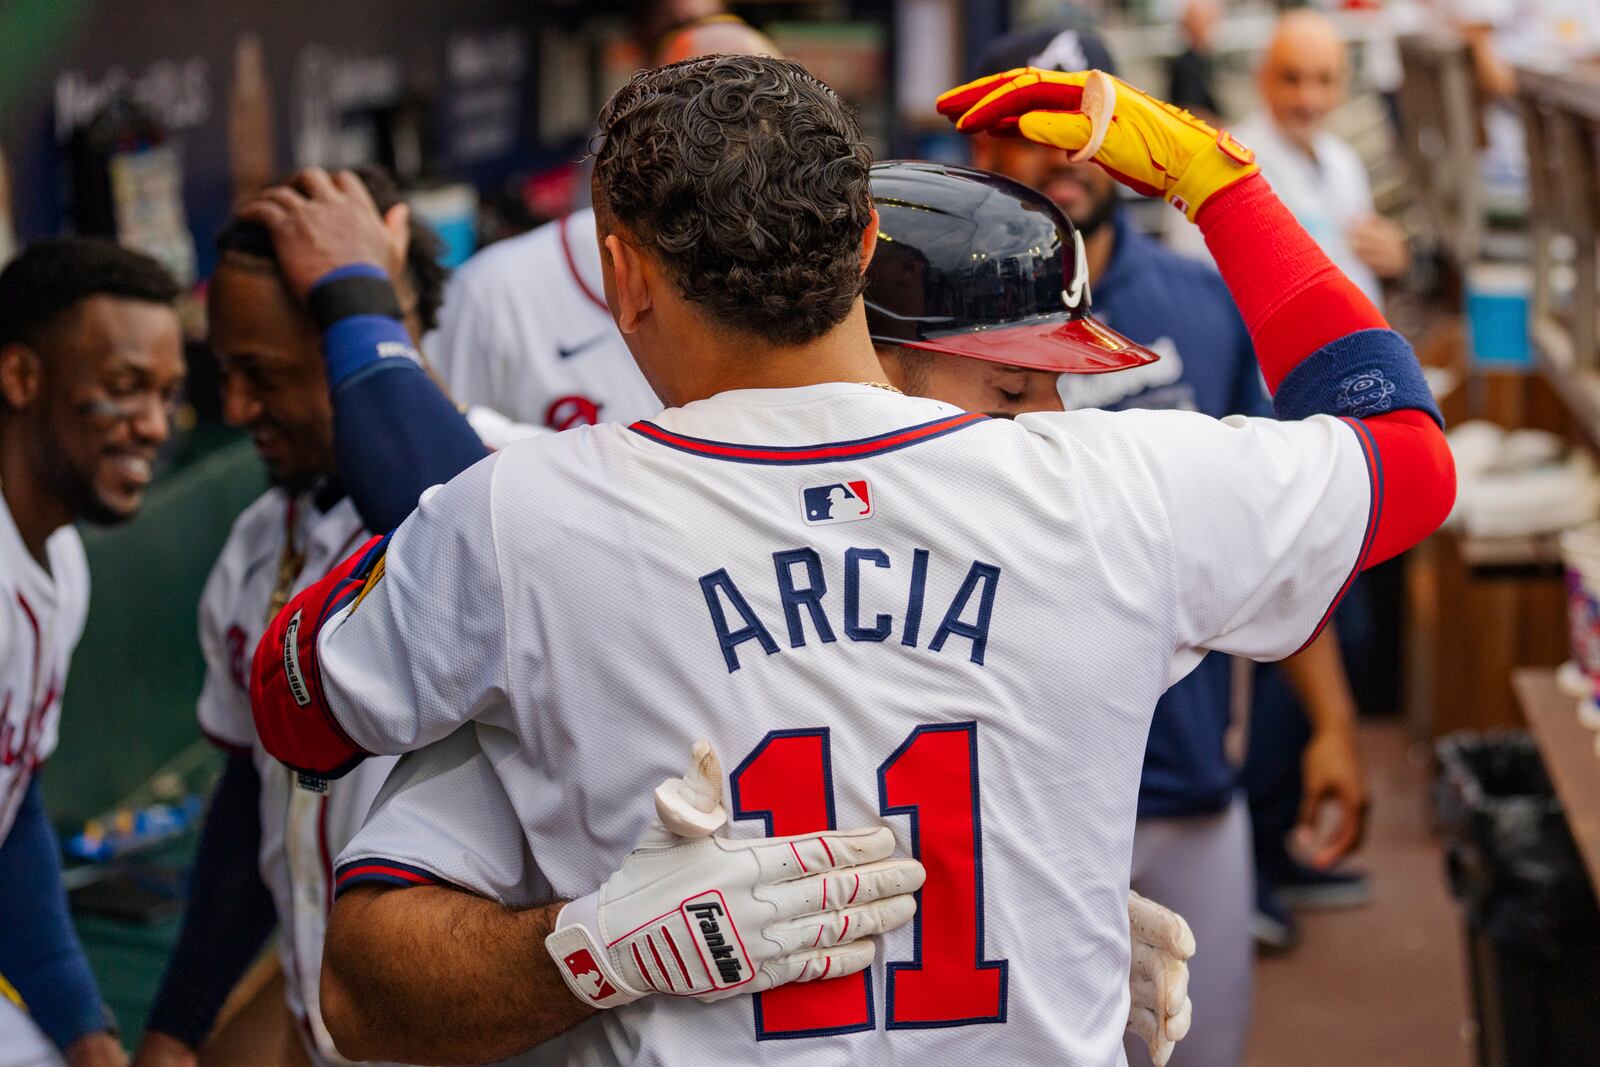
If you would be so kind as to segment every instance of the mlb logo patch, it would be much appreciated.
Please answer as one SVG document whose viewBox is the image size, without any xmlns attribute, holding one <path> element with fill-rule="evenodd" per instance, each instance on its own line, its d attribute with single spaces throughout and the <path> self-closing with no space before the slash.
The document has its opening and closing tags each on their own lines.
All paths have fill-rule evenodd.
<svg viewBox="0 0 1600 1067">
<path fill-rule="evenodd" d="M 873 501 L 869 483 L 865 479 L 839 481 L 821 485 L 803 487 L 801 491 L 803 519 L 808 526 L 855 521 L 873 516 Z"/>
<path fill-rule="evenodd" d="M 587 949 L 579 949 L 565 956 L 563 963 L 581 988 L 585 991 L 591 1000 L 598 1002 L 615 995 L 616 990 L 604 977 L 593 957 Z"/>
</svg>

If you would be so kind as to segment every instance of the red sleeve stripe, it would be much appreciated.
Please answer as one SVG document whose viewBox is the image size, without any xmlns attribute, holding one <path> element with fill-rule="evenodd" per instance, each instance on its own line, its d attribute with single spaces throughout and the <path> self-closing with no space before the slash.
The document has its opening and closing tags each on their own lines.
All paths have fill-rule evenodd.
<svg viewBox="0 0 1600 1067">
<path fill-rule="evenodd" d="M 1382 514 L 1384 488 L 1382 459 L 1370 429 L 1359 419 L 1343 417 L 1339 420 L 1350 426 L 1356 435 L 1365 459 L 1369 476 L 1369 516 L 1355 563 L 1314 630 L 1296 652 L 1302 651 L 1320 636 L 1357 576 L 1367 565 Z"/>
<path fill-rule="evenodd" d="M 207 730 L 202 725 L 201 730 L 203 738 L 214 747 L 224 752 L 234 754 L 249 754 L 252 750 L 252 744 L 240 744 L 229 740 L 219 735 Z"/>
<path fill-rule="evenodd" d="M 338 869 L 335 882 L 335 896 L 354 885 L 375 883 L 407 887 L 430 884 L 444 884 L 445 880 L 423 868 L 393 860 L 370 858 L 343 865 Z"/>
<path fill-rule="evenodd" d="M 982 413 L 965 413 L 863 439 L 806 446 L 766 446 L 705 440 L 675 433 L 648 421 L 634 422 L 628 429 L 663 445 L 691 454 L 739 463 L 785 465 L 810 464 L 870 457 L 931 440 L 987 420 Z"/>
</svg>

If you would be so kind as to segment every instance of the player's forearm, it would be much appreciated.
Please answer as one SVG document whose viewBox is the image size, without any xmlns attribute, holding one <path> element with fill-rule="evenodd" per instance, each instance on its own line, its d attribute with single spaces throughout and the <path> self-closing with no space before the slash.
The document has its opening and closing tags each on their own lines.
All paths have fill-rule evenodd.
<svg viewBox="0 0 1600 1067">
<path fill-rule="evenodd" d="M 1349 686 L 1333 624 L 1329 623 L 1319 636 L 1298 653 L 1281 662 L 1289 683 L 1305 710 L 1314 732 L 1320 734 L 1353 734 L 1356 723 L 1355 701 Z"/>
<path fill-rule="evenodd" d="M 0 849 L 0 942 L 0 971 L 22 996 L 35 1022 L 58 1047 L 65 1048 L 81 1038 L 109 1027 L 98 990 L 69 917 L 65 895 L 61 886 L 58 844 L 43 807 L 38 777 L 28 787 L 14 821 Z"/>
<path fill-rule="evenodd" d="M 227 995 L 261 950 L 276 924 L 275 906 L 257 868 L 260 836 L 259 794 L 260 782 L 250 753 L 232 753 L 214 791 L 201 834 L 192 871 L 181 932 L 147 1022 L 147 1032 L 166 1034 L 191 1049 L 200 1047 L 210 1031 Z"/>
<path fill-rule="evenodd" d="M 519 911 L 459 890 L 434 885 L 394 890 L 362 886 L 346 891 L 334 904 L 324 951 L 321 1005 L 325 1021 L 341 1053 L 353 1059 L 389 1059 L 446 1064 L 484 1063 L 508 1057 L 556 1036 L 594 1012 L 571 995 L 544 945 L 561 907 L 558 903 Z"/>
<path fill-rule="evenodd" d="M 1379 310 L 1331 261 L 1278 198 L 1264 176 L 1255 174 L 1219 192 L 1204 205 L 1196 220 L 1251 335 L 1269 390 L 1276 394 L 1287 376 L 1305 359 L 1331 343 L 1363 330 L 1388 330 L 1388 324 Z"/>
<path fill-rule="evenodd" d="M 308 300 L 322 330 L 325 366 L 334 410 L 335 454 L 338 471 L 367 528 L 377 534 L 392 531 L 414 509 L 421 493 L 432 485 L 444 483 L 487 454 L 484 446 L 461 413 L 421 367 L 386 275 L 375 268 L 358 265 L 339 270 L 312 289 Z"/>
<path fill-rule="evenodd" d="M 1248 329 L 1279 418 L 1296 419 L 1325 413 L 1355 420 L 1374 481 L 1374 514 L 1363 559 L 1369 567 L 1411 547 L 1436 529 L 1448 515 L 1455 498 L 1454 464 L 1442 431 L 1442 420 L 1409 344 L 1390 328 L 1379 311 L 1329 260 L 1258 173 L 1221 191 L 1203 206 L 1197 220 Z"/>
</svg>

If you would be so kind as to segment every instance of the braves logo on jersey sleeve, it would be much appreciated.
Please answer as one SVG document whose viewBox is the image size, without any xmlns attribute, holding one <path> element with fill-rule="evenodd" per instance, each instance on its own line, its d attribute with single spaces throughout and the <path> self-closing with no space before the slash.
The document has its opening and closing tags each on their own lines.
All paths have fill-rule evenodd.
<svg viewBox="0 0 1600 1067">
<path fill-rule="evenodd" d="M 855 521 L 871 517 L 873 513 L 872 495 L 867 480 L 859 479 L 803 487 L 801 491 L 803 520 L 810 526 Z"/>
<path fill-rule="evenodd" d="M 599 423 L 602 405 L 586 396 L 575 394 L 557 398 L 548 406 L 545 416 L 545 426 L 558 432 L 580 426 L 591 426 Z"/>
</svg>

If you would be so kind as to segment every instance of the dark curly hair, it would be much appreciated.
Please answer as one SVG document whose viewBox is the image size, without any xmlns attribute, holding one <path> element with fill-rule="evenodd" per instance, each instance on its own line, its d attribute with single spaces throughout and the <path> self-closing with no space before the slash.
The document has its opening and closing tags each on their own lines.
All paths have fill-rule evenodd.
<svg viewBox="0 0 1600 1067">
<path fill-rule="evenodd" d="M 84 300 L 101 295 L 172 306 L 181 290 L 168 271 L 152 258 L 100 238 L 67 237 L 40 241 L 27 246 L 0 274 L 0 345 L 20 342 L 38 351 L 51 330 L 66 325 Z"/>
<path fill-rule="evenodd" d="M 595 205 L 603 232 L 622 226 L 632 240 L 650 249 L 665 266 L 683 296 L 701 306 L 717 324 L 755 334 L 774 344 L 801 344 L 821 336 L 844 320 L 864 286 L 859 246 L 873 209 L 869 184 L 870 154 L 854 117 L 836 94 L 797 63 L 765 56 L 719 55 L 689 60 L 640 73 L 614 94 L 601 113 L 595 168 Z"/>
<path fill-rule="evenodd" d="M 417 301 L 416 311 L 422 331 L 426 332 L 436 327 L 445 287 L 451 271 L 441 262 L 446 249 L 441 237 L 413 212 L 410 217 L 406 272 Z M 276 263 L 276 255 L 270 235 L 264 226 L 234 218 L 217 236 L 216 245 L 220 253 L 234 252 Z M 380 213 L 384 213 L 403 200 L 397 185 L 385 170 L 375 166 L 364 165 L 351 168 L 365 186 Z"/>
</svg>

